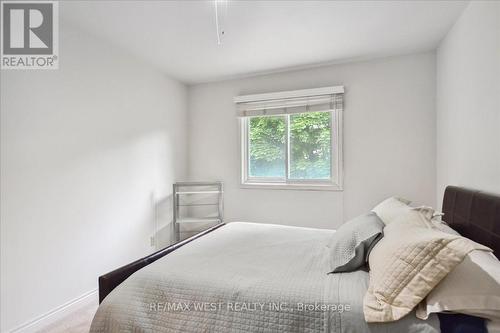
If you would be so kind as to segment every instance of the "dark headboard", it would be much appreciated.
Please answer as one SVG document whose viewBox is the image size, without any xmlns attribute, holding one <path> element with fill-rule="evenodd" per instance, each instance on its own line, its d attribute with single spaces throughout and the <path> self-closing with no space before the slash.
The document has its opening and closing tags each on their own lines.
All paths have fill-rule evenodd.
<svg viewBox="0 0 500 333">
<path fill-rule="evenodd" d="M 500 196 L 454 186 L 448 186 L 445 191 L 443 201 L 443 220 L 462 235 L 472 240 L 492 248 L 496 256 L 500 258 Z"/>
</svg>

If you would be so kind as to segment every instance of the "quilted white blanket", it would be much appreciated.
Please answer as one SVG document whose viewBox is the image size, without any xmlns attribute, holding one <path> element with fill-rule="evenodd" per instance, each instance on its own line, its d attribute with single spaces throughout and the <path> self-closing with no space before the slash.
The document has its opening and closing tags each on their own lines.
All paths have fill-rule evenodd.
<svg viewBox="0 0 500 333">
<path fill-rule="evenodd" d="M 385 324 L 365 324 L 362 311 L 362 300 L 368 284 L 368 273 L 361 271 L 350 273 L 328 275 L 328 249 L 326 245 L 334 231 L 248 223 L 231 223 L 178 249 L 135 273 L 108 295 L 99 308 L 91 326 L 91 332 L 319 332 L 439 332 L 439 324 L 436 316 L 424 321 L 416 319 L 414 313 L 397 322 Z"/>
</svg>

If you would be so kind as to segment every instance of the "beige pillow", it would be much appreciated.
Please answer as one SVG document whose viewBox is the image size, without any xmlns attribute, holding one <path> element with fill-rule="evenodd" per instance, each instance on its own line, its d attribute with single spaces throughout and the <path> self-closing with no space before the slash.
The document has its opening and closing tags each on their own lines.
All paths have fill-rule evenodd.
<svg viewBox="0 0 500 333">
<path fill-rule="evenodd" d="M 476 250 L 469 253 L 461 263 L 452 271 L 427 295 L 426 299 L 418 305 L 416 314 L 418 318 L 427 319 L 429 314 L 440 312 L 453 312 L 466 314 L 493 320 L 500 320 L 500 261 L 490 252 Z"/>
<path fill-rule="evenodd" d="M 456 235 L 460 235 L 457 231 L 453 229 L 445 223 L 439 220 L 433 219 L 432 220 L 432 221 L 435 227 L 439 230 L 443 232 Z"/>
<path fill-rule="evenodd" d="M 408 314 L 455 266 L 459 264 L 470 251 L 477 249 L 489 250 L 488 248 L 458 235 L 447 234 L 436 229 L 428 217 L 428 212 L 416 209 L 412 209 L 401 215 L 384 228 L 384 237 L 370 252 L 369 263 L 371 269 L 369 287 L 364 299 L 364 315 L 367 322 L 385 322 L 398 320 Z"/>
<path fill-rule="evenodd" d="M 403 198 L 395 197 L 390 197 L 380 203 L 372 209 L 372 212 L 376 213 L 379 218 L 386 224 L 391 222 L 399 215 L 407 211 L 411 207 L 408 205 L 412 202 Z"/>
</svg>

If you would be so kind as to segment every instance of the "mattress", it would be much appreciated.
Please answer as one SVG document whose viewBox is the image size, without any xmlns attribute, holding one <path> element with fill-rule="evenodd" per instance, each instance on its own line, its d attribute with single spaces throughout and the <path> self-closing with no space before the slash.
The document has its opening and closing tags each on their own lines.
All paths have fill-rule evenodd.
<svg viewBox="0 0 500 333">
<path fill-rule="evenodd" d="M 184 246 L 136 272 L 109 294 L 101 304 L 92 323 L 91 332 L 274 332 L 433 332 L 439 332 L 439 321 L 435 315 L 425 321 L 417 319 L 413 313 L 395 322 L 387 323 L 367 324 L 363 318 L 362 301 L 368 285 L 368 273 L 363 271 L 348 273 L 328 274 L 328 250 L 326 246 L 334 230 L 317 229 L 237 222 L 226 225 Z"/>
</svg>

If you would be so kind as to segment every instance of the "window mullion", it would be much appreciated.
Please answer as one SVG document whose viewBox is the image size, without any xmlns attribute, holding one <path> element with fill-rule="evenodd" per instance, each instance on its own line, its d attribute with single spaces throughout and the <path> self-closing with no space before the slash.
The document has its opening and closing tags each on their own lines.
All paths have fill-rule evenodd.
<svg viewBox="0 0 500 333">
<path fill-rule="evenodd" d="M 244 148 L 245 150 L 245 157 L 246 179 L 247 181 L 250 177 L 250 120 L 249 118 L 245 118 L 245 132 L 244 130 L 245 138 L 244 136 L 245 144 Z"/>
<path fill-rule="evenodd" d="M 285 177 L 285 181 L 287 184 L 289 180 L 290 160 L 290 115 L 288 114 L 284 117 L 286 117 L 286 138 L 285 142 L 286 146 L 285 157 L 286 170 Z"/>
</svg>

